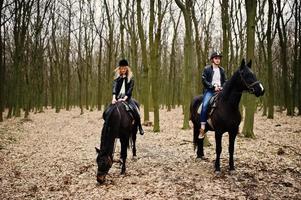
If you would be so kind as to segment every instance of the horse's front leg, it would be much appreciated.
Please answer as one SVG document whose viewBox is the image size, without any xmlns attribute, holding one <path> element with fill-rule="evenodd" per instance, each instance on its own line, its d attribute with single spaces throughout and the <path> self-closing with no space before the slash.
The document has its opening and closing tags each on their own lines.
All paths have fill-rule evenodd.
<svg viewBox="0 0 301 200">
<path fill-rule="evenodd" d="M 237 130 L 229 132 L 229 167 L 230 171 L 234 171 L 235 170 L 234 163 L 234 149 L 236 136 L 238 132 L 238 128 Z"/>
<path fill-rule="evenodd" d="M 127 150 L 129 139 L 124 137 L 122 137 L 120 138 L 121 146 L 121 151 L 120 155 L 122 163 L 120 164 L 122 165 L 121 168 L 121 174 L 125 174 L 126 168 L 126 162 L 127 154 Z"/>
<path fill-rule="evenodd" d="M 220 168 L 220 155 L 222 151 L 222 134 L 221 132 L 217 132 L 216 130 L 215 135 L 216 149 L 216 153 L 215 168 L 215 172 L 219 172 L 221 171 Z"/>
</svg>

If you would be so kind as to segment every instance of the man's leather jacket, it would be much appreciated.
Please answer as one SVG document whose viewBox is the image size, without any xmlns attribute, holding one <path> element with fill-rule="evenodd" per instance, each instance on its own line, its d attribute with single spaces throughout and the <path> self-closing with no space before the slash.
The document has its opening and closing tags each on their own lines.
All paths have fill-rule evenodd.
<svg viewBox="0 0 301 200">
<path fill-rule="evenodd" d="M 206 66 L 205 66 L 202 76 L 202 82 L 204 86 L 204 90 L 214 90 L 214 86 L 212 84 L 212 80 L 214 72 L 213 69 L 212 65 L 208 65 Z M 221 83 L 221 86 L 223 86 L 226 81 L 226 77 L 225 72 L 223 68 L 219 66 L 220 71 L 221 75 L 220 74 L 221 81 L 220 79 Z"/>
</svg>

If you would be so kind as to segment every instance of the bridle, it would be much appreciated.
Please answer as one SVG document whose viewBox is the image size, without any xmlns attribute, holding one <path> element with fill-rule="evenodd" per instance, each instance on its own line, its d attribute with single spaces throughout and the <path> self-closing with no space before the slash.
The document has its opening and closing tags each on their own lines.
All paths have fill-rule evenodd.
<svg viewBox="0 0 301 200">
<path fill-rule="evenodd" d="M 242 81 L 243 81 L 245 85 L 248 89 L 248 92 L 252 94 L 256 91 L 254 90 L 253 86 L 260 83 L 260 81 L 258 81 L 258 80 L 250 84 L 247 83 L 245 79 L 244 79 L 242 75 L 241 70 L 239 70 L 240 77 Z"/>
</svg>

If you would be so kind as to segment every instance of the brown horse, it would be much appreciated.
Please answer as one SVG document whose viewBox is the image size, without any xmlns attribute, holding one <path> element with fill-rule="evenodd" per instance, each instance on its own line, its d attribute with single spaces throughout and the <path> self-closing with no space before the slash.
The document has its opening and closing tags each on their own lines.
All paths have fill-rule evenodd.
<svg viewBox="0 0 301 200">
<path fill-rule="evenodd" d="M 239 109 L 239 104 L 243 92 L 247 91 L 257 97 L 264 95 L 264 89 L 261 83 L 257 79 L 255 75 L 251 69 L 251 60 L 247 65 L 243 59 L 239 68 L 233 75 L 225 84 L 223 90 L 219 94 L 216 104 L 216 107 L 212 114 L 209 117 L 212 123 L 212 127 L 206 124 L 205 133 L 209 130 L 215 131 L 216 152 L 215 169 L 216 172 L 220 172 L 220 155 L 222 151 L 222 137 L 223 133 L 228 132 L 229 134 L 229 163 L 230 171 L 235 170 L 233 157 L 235 140 L 239 130 L 239 125 L 241 121 L 241 115 Z M 194 133 L 193 140 L 195 147 L 197 147 L 197 158 L 205 159 L 204 155 L 203 144 L 204 140 L 198 138 L 199 134 L 200 124 L 199 115 L 197 112 L 198 108 L 202 102 L 202 96 L 196 96 L 192 101 L 190 107 L 190 118 L 193 124 L 193 129 Z"/>
<path fill-rule="evenodd" d="M 130 139 L 132 140 L 133 150 L 133 156 L 136 156 L 136 142 L 137 126 L 133 123 L 133 119 L 128 112 L 126 108 L 125 102 L 117 102 L 116 104 L 110 105 L 110 112 L 109 117 L 107 117 L 106 121 L 102 130 L 101 138 L 101 142 L 100 149 L 96 148 L 97 153 L 98 153 L 96 161 L 98 166 L 97 173 L 97 180 L 100 184 L 104 183 L 107 174 L 113 163 L 113 159 L 115 140 L 116 138 L 120 138 L 121 148 L 120 156 L 121 160 L 121 174 L 125 174 L 126 168 L 127 149 L 129 146 Z"/>
</svg>

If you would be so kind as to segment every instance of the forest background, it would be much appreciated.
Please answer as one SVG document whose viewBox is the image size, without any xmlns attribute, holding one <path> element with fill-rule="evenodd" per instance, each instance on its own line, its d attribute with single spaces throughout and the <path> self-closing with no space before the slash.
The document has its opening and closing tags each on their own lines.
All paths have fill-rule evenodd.
<svg viewBox="0 0 301 200">
<path fill-rule="evenodd" d="M 211 52 L 216 49 L 221 50 L 223 54 L 222 64 L 229 78 L 238 67 L 243 58 L 252 59 L 253 63 L 252 68 L 265 87 L 267 93 L 259 99 L 244 93 L 241 109 L 245 111 L 243 130 L 244 136 L 253 137 L 254 113 L 259 110 L 268 118 L 273 118 L 275 109 L 290 116 L 301 115 L 301 3 L 297 0 L 212 0 L 208 1 L 202 0 L 113 0 L 0 0 L 0 121 L 13 117 L 27 117 L 32 113 L 42 112 L 50 107 L 59 113 L 61 109 L 69 110 L 76 106 L 80 106 L 81 114 L 95 109 L 102 110 L 110 103 L 113 74 L 119 59 L 124 58 L 128 59 L 135 76 L 134 97 L 142 104 L 144 121 L 149 121 L 149 112 L 154 112 L 153 131 L 160 132 L 160 108 L 172 109 L 182 105 L 184 117 L 183 129 L 189 128 L 189 104 L 193 96 L 202 93 L 201 74 Z"/>
</svg>

